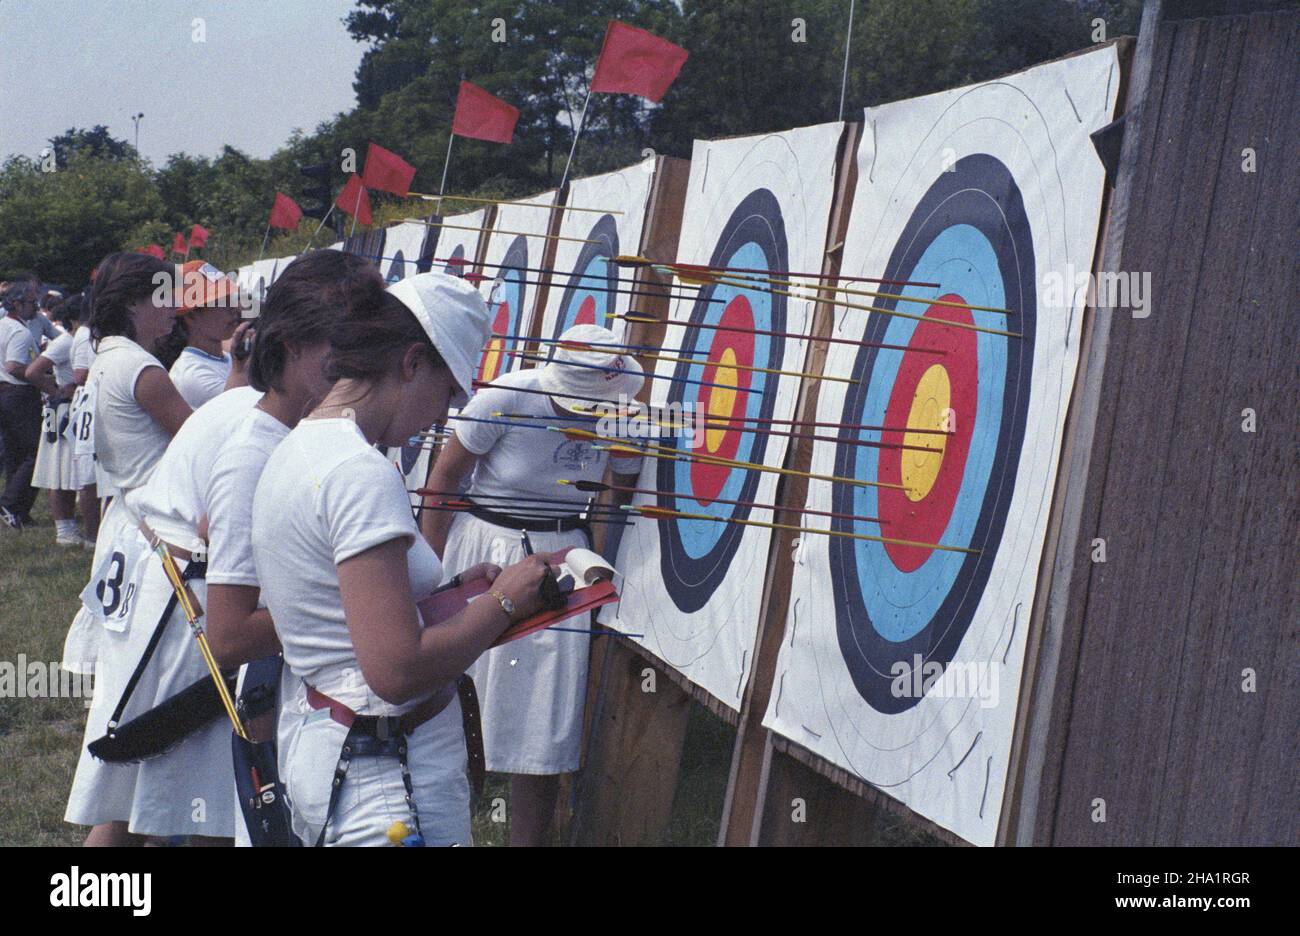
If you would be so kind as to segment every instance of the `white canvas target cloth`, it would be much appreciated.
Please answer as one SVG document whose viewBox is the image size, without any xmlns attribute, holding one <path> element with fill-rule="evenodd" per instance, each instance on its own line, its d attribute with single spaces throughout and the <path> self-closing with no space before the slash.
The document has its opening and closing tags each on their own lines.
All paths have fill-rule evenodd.
<svg viewBox="0 0 1300 936">
<path fill-rule="evenodd" d="M 772 510 L 735 503 L 772 504 L 778 478 L 777 473 L 698 462 L 646 458 L 637 486 L 676 496 L 636 495 L 635 501 L 718 519 L 640 519 L 624 531 L 616 566 L 625 576 L 621 602 L 603 609 L 601 621 L 636 638 L 644 647 L 731 708 L 738 708 L 751 665 L 771 529 L 718 521 L 736 519 L 772 522 Z M 821 268 L 834 189 L 837 148 L 844 124 L 832 123 L 779 133 L 695 144 L 678 256 L 680 262 L 770 271 L 818 272 Z M 803 295 L 781 296 L 759 281 L 728 276 L 700 290 L 676 280 L 674 289 L 692 298 L 675 299 L 663 345 L 665 354 L 698 362 L 657 361 L 652 401 L 688 403 L 716 419 L 745 418 L 744 430 L 764 425 L 754 420 L 792 418 L 800 378 L 742 368 L 748 366 L 795 372 L 802 370 L 807 341 L 756 332 L 808 333 L 813 304 Z M 686 439 L 661 439 L 658 443 L 676 450 L 779 468 L 786 454 L 786 436 L 721 427 L 702 433 L 697 445 Z"/>
<path fill-rule="evenodd" d="M 417 272 L 417 265 L 428 228 L 422 221 L 405 221 L 400 224 L 387 229 L 383 257 L 379 262 L 381 272 L 388 283 L 394 283 Z"/>
<path fill-rule="evenodd" d="M 625 320 L 607 318 L 608 314 L 625 314 L 637 306 L 639 297 L 631 293 L 635 269 L 620 269 L 611 259 L 621 254 L 639 254 L 647 207 L 655 178 L 656 158 L 652 157 L 624 169 L 572 182 L 559 230 L 561 237 L 573 239 L 556 242 L 551 281 L 541 325 L 541 337 L 555 339 L 573 325 L 587 323 L 605 326 L 621 338 L 627 328 Z M 549 356 L 549 345 L 542 345 L 541 353 Z"/>
<path fill-rule="evenodd" d="M 831 343 L 825 373 L 853 377 L 856 384 L 822 382 L 816 420 L 888 429 L 842 428 L 837 442 L 815 442 L 811 470 L 868 483 L 810 481 L 806 509 L 849 515 L 849 519 L 806 513 L 800 523 L 853 535 L 941 545 L 945 548 L 806 534 L 796 552 L 788 615 L 765 725 L 879 788 L 974 844 L 995 841 L 1008 765 L 1028 626 L 1079 347 L 1083 297 L 1059 286 L 1091 268 L 1105 177 L 1088 135 L 1111 121 L 1120 74 L 1113 46 L 989 82 L 868 110 L 858 159 L 859 175 L 843 257 L 843 276 L 872 276 L 937 285 L 847 284 L 912 300 L 846 295 L 843 300 L 885 311 L 837 308 L 835 337 L 903 346 L 904 350 Z M 960 308 L 964 304 L 1011 310 L 1005 313 Z"/>
<path fill-rule="evenodd" d="M 524 335 L 529 333 L 541 287 L 537 284 L 547 279 L 545 274 L 538 271 L 545 266 L 549 228 L 553 212 L 546 209 L 556 203 L 556 189 L 509 204 L 499 205 L 485 252 L 483 273 L 485 278 L 479 286 L 493 315 L 491 329 L 492 334 Z M 517 339 L 490 339 L 480 362 L 479 379 L 490 380 L 501 374 L 533 363 L 507 353 L 523 344 Z"/>
</svg>

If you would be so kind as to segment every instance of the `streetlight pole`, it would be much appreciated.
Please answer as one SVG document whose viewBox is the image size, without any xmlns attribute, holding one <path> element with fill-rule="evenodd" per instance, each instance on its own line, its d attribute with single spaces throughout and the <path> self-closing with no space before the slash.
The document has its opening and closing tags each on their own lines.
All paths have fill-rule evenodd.
<svg viewBox="0 0 1300 936">
<path fill-rule="evenodd" d="M 135 143 L 135 148 L 138 155 L 139 151 L 139 123 L 144 116 L 143 112 L 141 112 L 131 117 L 134 125 Z"/>
</svg>

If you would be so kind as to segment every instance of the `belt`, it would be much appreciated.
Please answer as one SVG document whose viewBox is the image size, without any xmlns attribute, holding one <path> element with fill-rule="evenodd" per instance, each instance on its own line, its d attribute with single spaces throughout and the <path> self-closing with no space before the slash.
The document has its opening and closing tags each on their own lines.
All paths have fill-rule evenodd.
<svg viewBox="0 0 1300 936">
<path fill-rule="evenodd" d="M 309 705 L 316 710 L 328 709 L 332 720 L 350 729 L 358 724 L 361 732 L 383 738 L 396 729 L 408 735 L 441 712 L 446 706 L 434 696 L 392 721 L 379 716 L 362 716 L 344 704 L 326 695 L 310 685 L 306 685 L 306 698 Z M 482 794 L 486 772 L 480 712 L 476 691 L 472 678 L 465 673 L 456 684 L 462 711 L 462 727 L 466 739 L 468 772 L 475 794 Z"/>
<path fill-rule="evenodd" d="M 139 529 L 151 546 L 160 543 L 166 547 L 174 559 L 181 560 L 188 562 L 193 561 L 194 557 L 190 551 L 165 541 L 154 531 L 144 519 L 140 519 L 138 525 Z"/>
<path fill-rule="evenodd" d="M 565 532 L 580 530 L 586 533 L 590 542 L 590 522 L 578 514 L 567 516 L 545 517 L 515 515 L 496 511 L 475 504 L 468 511 L 471 515 L 494 525 L 516 530 L 524 530 L 530 532 Z"/>
</svg>

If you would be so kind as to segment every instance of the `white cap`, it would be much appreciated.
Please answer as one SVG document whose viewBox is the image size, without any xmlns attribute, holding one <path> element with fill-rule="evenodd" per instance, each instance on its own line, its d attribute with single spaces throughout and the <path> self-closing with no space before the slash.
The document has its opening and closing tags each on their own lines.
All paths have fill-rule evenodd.
<svg viewBox="0 0 1300 936">
<path fill-rule="evenodd" d="M 622 397 L 631 400 L 644 384 L 644 378 L 641 366 L 629 353 L 620 350 L 621 342 L 612 331 L 595 324 L 580 324 L 572 327 L 560 336 L 560 341 L 594 345 L 588 351 L 557 345 L 551 361 L 539 369 L 539 384 L 562 407 L 573 410 L 590 410 L 594 399 L 614 401 Z"/>
<path fill-rule="evenodd" d="M 439 272 L 429 272 L 408 277 L 390 285 L 387 290 L 398 299 L 412 312 L 451 371 L 459 390 L 450 405 L 463 405 L 470 395 L 473 379 L 490 327 L 489 310 L 480 292 L 464 279 Z"/>
</svg>

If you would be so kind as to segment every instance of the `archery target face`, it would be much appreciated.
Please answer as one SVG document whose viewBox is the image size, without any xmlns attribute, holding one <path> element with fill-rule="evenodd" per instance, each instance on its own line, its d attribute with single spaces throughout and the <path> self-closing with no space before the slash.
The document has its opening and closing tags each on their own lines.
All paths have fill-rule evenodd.
<svg viewBox="0 0 1300 936">
<path fill-rule="evenodd" d="M 655 177 L 656 159 L 650 158 L 623 170 L 572 181 L 555 246 L 551 282 L 542 319 L 541 336 L 555 339 L 574 324 L 596 324 L 611 330 L 619 340 L 626 332 L 626 322 L 618 317 L 638 308 L 641 297 L 634 285 L 634 270 L 617 266 L 611 260 L 622 253 L 638 253 L 646 212 Z M 548 357 L 554 349 L 544 349 Z"/>
<path fill-rule="evenodd" d="M 1051 278 L 1091 268 L 1104 176 L 1087 135 L 1110 121 L 1119 77 L 1114 48 L 1106 48 L 988 83 L 869 110 L 858 155 L 859 178 L 844 250 L 843 274 L 935 285 L 840 283 L 884 296 L 841 294 L 839 301 L 875 309 L 836 308 L 834 338 L 900 346 L 902 350 L 849 343 L 828 345 L 825 373 L 851 376 L 853 384 L 821 384 L 816 420 L 865 428 L 841 428 L 839 437 L 878 444 L 814 443 L 812 471 L 873 483 L 811 481 L 806 507 L 848 517 L 803 516 L 801 523 L 841 535 L 804 535 L 797 549 L 786 628 L 765 725 L 871 783 L 972 842 L 990 845 L 996 834 L 1012 740 L 1024 652 L 1069 397 L 1078 361 L 1081 309 L 1049 298 Z"/>
<path fill-rule="evenodd" d="M 780 296 L 759 280 L 769 271 L 817 272 L 821 267 L 834 184 L 836 151 L 844 125 L 828 124 L 761 136 L 695 144 L 677 260 L 683 263 L 753 269 L 759 273 L 724 277 L 703 284 L 679 279 L 660 358 L 644 362 L 656 375 L 651 388 L 654 403 L 688 406 L 706 422 L 692 438 L 667 436 L 654 441 L 675 458 L 645 459 L 637 486 L 665 493 L 635 496 L 634 502 L 702 516 L 640 519 L 623 532 L 617 565 L 625 576 L 621 602 L 600 619 L 625 632 L 726 705 L 738 708 L 750 667 L 772 529 L 735 522 L 771 523 L 778 473 L 765 470 L 782 466 L 788 439 L 757 419 L 791 419 L 807 345 L 802 337 L 810 326 L 811 304 L 805 296 Z"/>
<path fill-rule="evenodd" d="M 390 284 L 400 281 L 405 275 L 405 258 L 402 251 L 399 248 L 392 257 L 386 277 L 386 281 Z"/>
<path fill-rule="evenodd" d="M 491 335 L 517 336 L 522 334 L 523 311 L 529 298 L 528 245 L 526 237 L 518 236 L 511 243 L 492 283 L 487 302 L 492 316 Z M 510 352 L 524 343 L 516 337 L 489 337 L 478 368 L 477 379 L 490 382 L 502 373 L 514 369 Z"/>
<path fill-rule="evenodd" d="M 482 235 L 481 228 L 487 223 L 487 208 L 443 219 L 442 223 L 429 228 L 429 236 L 434 241 L 427 250 L 431 269 L 438 270 L 463 278 L 467 273 L 475 272 L 474 265 Z"/>
</svg>

